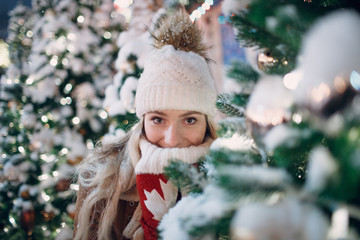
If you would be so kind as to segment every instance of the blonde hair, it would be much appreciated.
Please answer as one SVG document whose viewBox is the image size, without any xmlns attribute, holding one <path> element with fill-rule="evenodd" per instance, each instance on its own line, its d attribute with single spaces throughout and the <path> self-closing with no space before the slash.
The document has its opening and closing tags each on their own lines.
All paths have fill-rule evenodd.
<svg viewBox="0 0 360 240">
<path fill-rule="evenodd" d="M 77 218 L 76 234 L 74 239 L 81 240 L 89 238 L 89 233 L 97 235 L 97 240 L 111 239 L 111 229 L 117 213 L 118 202 L 121 194 L 125 192 L 136 184 L 136 180 L 133 166 L 140 159 L 141 155 L 139 145 L 139 141 L 142 134 L 144 134 L 143 129 L 143 117 L 118 143 L 102 146 L 97 146 L 80 165 L 77 170 L 77 174 L 78 182 L 88 193 L 81 205 Z M 207 127 L 206 136 L 212 139 L 216 139 L 216 126 L 214 121 L 207 118 Z M 97 232 L 91 232 L 91 226 L 94 221 L 99 221 Z M 93 212 L 100 208 L 102 211 Z M 95 216 L 100 216 L 97 220 Z"/>
</svg>

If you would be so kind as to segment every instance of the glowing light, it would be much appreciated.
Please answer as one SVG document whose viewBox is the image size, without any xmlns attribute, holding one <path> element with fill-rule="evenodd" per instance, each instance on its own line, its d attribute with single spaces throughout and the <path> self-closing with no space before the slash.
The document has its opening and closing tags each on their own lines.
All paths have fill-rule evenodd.
<svg viewBox="0 0 360 240">
<path fill-rule="evenodd" d="M 312 89 L 311 94 L 312 99 L 316 102 L 321 102 L 328 98 L 330 96 L 331 90 L 330 92 L 330 87 L 326 84 L 325 83 L 321 83 L 317 88 Z"/>
<path fill-rule="evenodd" d="M 27 30 L 26 36 L 30 38 L 33 36 L 33 33 L 30 29 L 28 32 Z"/>
<path fill-rule="evenodd" d="M 72 102 L 72 101 L 71 97 L 66 97 L 67 104 L 71 104 Z"/>
<path fill-rule="evenodd" d="M 59 176 L 59 172 L 57 171 L 53 171 L 52 175 L 55 177 Z"/>
<path fill-rule="evenodd" d="M 202 15 L 206 13 L 206 11 L 210 9 L 211 5 L 213 5 L 213 0 L 207 0 L 201 5 L 203 6 L 199 7 L 190 14 L 190 18 L 193 23 L 196 19 L 199 19 Z"/>
<path fill-rule="evenodd" d="M 15 219 L 13 217 L 9 217 L 9 221 L 15 228 L 17 225 Z"/>
<path fill-rule="evenodd" d="M 29 76 L 25 82 L 28 86 L 29 85 L 33 84 L 34 80 L 33 77 L 30 76 L 30 78 Z"/>
<path fill-rule="evenodd" d="M 352 71 L 350 78 L 350 82 L 353 87 L 358 91 L 360 90 L 360 74 L 356 71 Z"/>
<path fill-rule="evenodd" d="M 46 202 L 50 200 L 50 196 L 48 195 L 44 192 L 42 192 L 41 195 L 42 197 Z"/>
<path fill-rule="evenodd" d="M 60 101 L 61 106 L 62 105 L 66 105 L 67 103 L 66 99 L 65 98 L 61 98 Z"/>
<path fill-rule="evenodd" d="M 50 61 L 50 65 L 55 67 L 58 63 L 58 57 L 57 56 L 53 56 Z"/>
<path fill-rule="evenodd" d="M 72 119 L 72 123 L 76 125 L 80 123 L 80 118 L 79 117 L 75 117 Z"/>
<path fill-rule="evenodd" d="M 64 93 L 68 94 L 72 89 L 73 88 L 72 84 L 69 83 L 65 85 L 67 86 L 64 87 Z"/>
<path fill-rule="evenodd" d="M 300 124 L 302 121 L 302 116 L 296 113 L 294 115 L 293 113 L 292 119 L 295 123 Z"/>
<path fill-rule="evenodd" d="M 41 118 L 41 120 L 42 122 L 47 123 L 49 120 L 47 116 L 43 115 Z"/>
<path fill-rule="evenodd" d="M 208 3 L 204 2 L 202 5 L 202 9 L 207 10 L 211 9 L 210 8 L 210 5 Z"/>
<path fill-rule="evenodd" d="M 103 110 L 100 110 L 98 113 L 98 114 L 102 119 L 106 119 L 108 116 L 107 112 Z"/>
<path fill-rule="evenodd" d="M 103 34 L 103 37 L 106 39 L 110 39 L 112 36 L 111 32 L 107 31 Z"/>
<path fill-rule="evenodd" d="M 84 16 L 80 15 L 77 17 L 77 22 L 82 23 L 83 23 L 85 19 Z"/>
<path fill-rule="evenodd" d="M 335 76 L 334 83 L 334 87 L 337 92 L 341 94 L 342 93 L 346 90 L 347 87 L 345 79 L 341 78 L 343 77 L 338 76 L 336 78 Z"/>
<path fill-rule="evenodd" d="M 286 113 L 283 109 L 264 109 L 263 107 L 259 107 L 259 108 L 254 110 L 250 109 L 248 109 L 247 114 L 248 117 L 253 121 L 263 126 L 273 125 L 274 126 L 282 123 L 284 120 Z"/>
<path fill-rule="evenodd" d="M 87 148 L 91 150 L 92 149 L 94 149 L 94 145 L 92 141 L 90 140 L 89 139 L 86 143 Z"/>
<path fill-rule="evenodd" d="M 62 148 L 64 149 L 61 149 L 61 154 L 65 155 L 66 154 L 70 151 L 66 148 Z"/>
<path fill-rule="evenodd" d="M 24 147 L 20 146 L 21 147 L 18 147 L 19 152 L 23 154 L 25 153 L 25 151 Z"/>
<path fill-rule="evenodd" d="M 206 10 L 201 7 L 199 7 L 198 10 L 201 14 L 201 15 L 205 14 L 206 11 L 204 11 Z"/>
</svg>

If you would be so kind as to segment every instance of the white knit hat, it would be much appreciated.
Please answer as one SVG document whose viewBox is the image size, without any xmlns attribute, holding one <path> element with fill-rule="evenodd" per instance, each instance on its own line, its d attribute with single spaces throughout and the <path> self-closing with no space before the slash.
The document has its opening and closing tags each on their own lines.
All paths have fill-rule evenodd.
<svg viewBox="0 0 360 240">
<path fill-rule="evenodd" d="M 144 67 L 144 71 L 139 80 L 136 95 L 136 114 L 140 119 L 146 112 L 166 110 L 178 110 L 195 111 L 203 113 L 210 116 L 214 116 L 215 112 L 216 91 L 209 67 L 203 55 L 204 45 L 199 46 L 201 38 L 201 33 L 190 20 L 187 15 L 183 11 L 171 16 L 163 21 L 158 32 L 153 33 L 154 38 L 158 41 L 158 49 L 153 50 L 149 55 Z M 197 31 L 194 35 L 193 31 Z"/>
</svg>

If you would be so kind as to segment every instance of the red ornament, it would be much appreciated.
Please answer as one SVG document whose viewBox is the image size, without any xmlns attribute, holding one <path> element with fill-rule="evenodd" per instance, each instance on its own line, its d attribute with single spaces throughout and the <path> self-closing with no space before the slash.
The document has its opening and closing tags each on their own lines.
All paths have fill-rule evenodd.
<svg viewBox="0 0 360 240">
<path fill-rule="evenodd" d="M 70 186 L 72 180 L 70 179 L 63 179 L 59 180 L 55 187 L 55 190 L 58 192 L 60 192 L 68 190 Z"/>
<path fill-rule="evenodd" d="M 33 209 L 29 209 L 29 210 L 22 211 L 20 221 L 21 226 L 27 234 L 29 236 L 33 235 L 32 234 L 35 222 L 35 212 Z"/>
</svg>

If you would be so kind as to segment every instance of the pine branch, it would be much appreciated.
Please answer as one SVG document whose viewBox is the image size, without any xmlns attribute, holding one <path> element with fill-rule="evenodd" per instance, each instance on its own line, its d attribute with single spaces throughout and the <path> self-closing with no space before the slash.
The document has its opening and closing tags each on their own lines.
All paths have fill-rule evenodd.
<svg viewBox="0 0 360 240">
<path fill-rule="evenodd" d="M 236 61 L 232 63 L 231 67 L 227 73 L 228 77 L 235 79 L 240 83 L 246 83 L 250 82 L 252 83 L 256 82 L 259 78 L 259 73 L 254 70 L 250 65 L 244 62 L 242 62 Z"/>
<path fill-rule="evenodd" d="M 197 168 L 193 165 L 190 165 L 179 160 L 173 160 L 168 167 L 167 166 L 164 170 L 165 175 L 169 177 L 169 180 L 173 182 L 173 184 L 183 191 L 187 193 L 200 193 L 203 189 L 207 182 L 206 178 L 204 173 L 199 172 Z"/>
<path fill-rule="evenodd" d="M 227 115 L 230 116 L 244 117 L 245 113 L 245 108 L 241 106 L 237 106 L 232 103 L 233 97 L 233 95 L 225 93 L 225 94 L 219 94 L 216 102 L 216 106 L 218 109 L 218 110 Z M 247 102 L 247 99 L 245 97 L 241 99 L 243 102 L 245 107 L 245 103 Z"/>
</svg>

